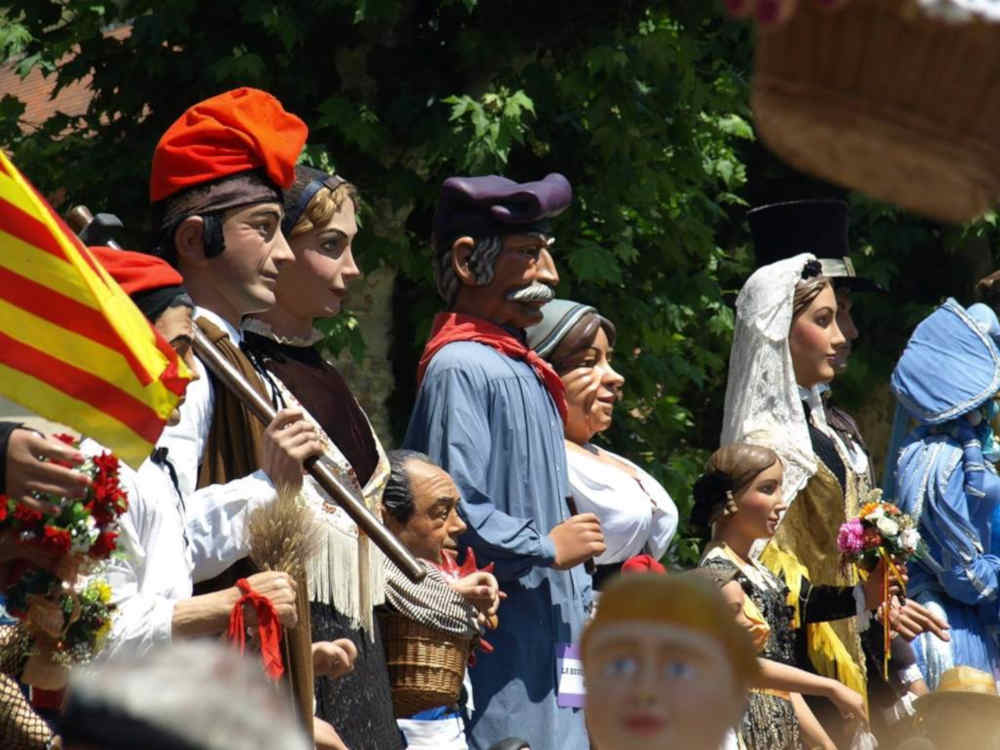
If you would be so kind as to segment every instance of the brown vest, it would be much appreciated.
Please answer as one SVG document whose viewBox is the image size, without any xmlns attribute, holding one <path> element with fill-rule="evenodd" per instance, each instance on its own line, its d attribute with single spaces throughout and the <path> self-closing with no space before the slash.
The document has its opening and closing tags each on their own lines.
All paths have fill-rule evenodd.
<svg viewBox="0 0 1000 750">
<path fill-rule="evenodd" d="M 214 484 L 223 484 L 250 474 L 260 468 L 260 444 L 265 427 L 227 387 L 210 373 L 213 382 L 214 402 L 211 427 L 203 451 L 197 485 L 198 489 Z M 269 397 L 259 375 L 245 355 L 223 330 L 203 318 L 199 318 L 196 323 L 222 354 L 263 397 Z M 233 586 L 238 579 L 256 572 L 249 558 L 244 558 L 216 577 L 196 584 L 194 594 L 202 594 Z"/>
</svg>

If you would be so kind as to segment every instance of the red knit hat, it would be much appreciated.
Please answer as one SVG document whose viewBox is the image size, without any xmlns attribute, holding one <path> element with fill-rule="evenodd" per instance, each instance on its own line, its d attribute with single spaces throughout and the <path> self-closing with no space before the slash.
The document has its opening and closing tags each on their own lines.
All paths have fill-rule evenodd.
<svg viewBox="0 0 1000 750">
<path fill-rule="evenodd" d="M 163 287 L 174 287 L 183 285 L 183 277 L 164 260 L 148 254 L 100 246 L 92 246 L 88 249 L 129 296 L 142 292 Z"/>
<path fill-rule="evenodd" d="M 290 186 L 294 178 L 294 167 L 308 134 L 308 129 L 302 120 L 286 111 L 275 97 L 261 90 L 244 87 L 221 94 L 193 105 L 172 124 L 161 138 L 154 151 L 150 185 L 150 200 L 154 203 L 189 187 L 260 167 L 269 179 L 282 189 Z"/>
</svg>

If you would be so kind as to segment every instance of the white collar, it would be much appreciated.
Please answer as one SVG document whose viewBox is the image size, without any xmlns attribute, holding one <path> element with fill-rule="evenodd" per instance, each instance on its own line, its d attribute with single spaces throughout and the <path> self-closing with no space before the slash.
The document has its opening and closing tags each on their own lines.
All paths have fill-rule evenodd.
<svg viewBox="0 0 1000 750">
<path fill-rule="evenodd" d="M 242 341 L 242 333 L 223 318 L 211 310 L 199 306 L 195 308 L 194 318 L 204 318 L 224 331 L 234 344 L 239 345 Z"/>
</svg>

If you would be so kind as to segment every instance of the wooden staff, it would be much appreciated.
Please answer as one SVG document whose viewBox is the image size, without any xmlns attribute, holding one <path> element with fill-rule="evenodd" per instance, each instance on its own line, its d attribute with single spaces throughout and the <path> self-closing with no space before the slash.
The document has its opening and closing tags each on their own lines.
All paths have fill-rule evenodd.
<svg viewBox="0 0 1000 750">
<path fill-rule="evenodd" d="M 413 556 L 399 541 L 336 476 L 319 458 L 314 456 L 305 461 L 305 468 L 330 497 L 348 514 L 355 523 L 412 582 L 419 583 L 427 573 Z M 199 358 L 242 402 L 263 424 L 268 424 L 274 419 L 276 412 L 270 403 L 251 387 L 230 362 L 223 357 L 199 327 L 194 328 L 194 349 Z"/>
</svg>

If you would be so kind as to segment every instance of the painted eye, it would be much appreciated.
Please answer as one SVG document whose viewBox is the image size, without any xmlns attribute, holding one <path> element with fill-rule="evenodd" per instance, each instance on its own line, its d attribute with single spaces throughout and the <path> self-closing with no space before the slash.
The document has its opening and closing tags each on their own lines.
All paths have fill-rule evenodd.
<svg viewBox="0 0 1000 750">
<path fill-rule="evenodd" d="M 697 676 L 697 671 L 694 666 L 687 662 L 683 661 L 669 661 L 664 668 L 664 677 L 671 680 L 694 680 Z"/>
<path fill-rule="evenodd" d="M 605 665 L 603 672 L 605 677 L 626 677 L 634 675 L 638 670 L 638 661 L 633 657 L 617 657 Z"/>
</svg>

